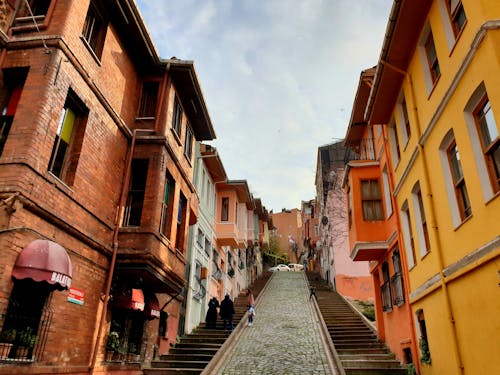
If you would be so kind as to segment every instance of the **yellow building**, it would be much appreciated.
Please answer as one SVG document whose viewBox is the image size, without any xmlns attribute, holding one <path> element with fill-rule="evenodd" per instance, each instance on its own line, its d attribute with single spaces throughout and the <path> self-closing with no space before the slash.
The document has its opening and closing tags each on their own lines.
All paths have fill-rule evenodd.
<svg viewBox="0 0 500 375">
<path fill-rule="evenodd" d="M 499 134 L 500 114 L 500 1 L 486 0 L 403 0 L 394 1 L 366 112 L 370 124 L 387 124 L 385 133 L 389 141 L 395 185 L 394 193 L 401 221 L 410 285 L 410 299 L 416 333 L 421 345 L 418 372 L 422 374 L 496 374 L 500 372 L 500 142 Z"/>
</svg>

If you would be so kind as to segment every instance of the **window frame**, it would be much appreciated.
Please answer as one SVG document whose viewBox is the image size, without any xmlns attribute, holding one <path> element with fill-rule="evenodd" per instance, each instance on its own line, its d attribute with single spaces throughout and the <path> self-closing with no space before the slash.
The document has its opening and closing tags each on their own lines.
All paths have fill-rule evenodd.
<svg viewBox="0 0 500 375">
<path fill-rule="evenodd" d="M 461 220 L 464 221 L 472 215 L 472 208 L 466 184 L 460 159 L 459 149 L 454 138 L 446 150 L 448 165 L 451 174 L 453 186 Z M 460 172 L 460 176 L 456 174 Z"/>
<path fill-rule="evenodd" d="M 435 84 L 441 75 L 441 71 L 437 54 L 434 38 L 431 30 L 429 32 L 424 42 L 424 46 L 425 54 L 427 59 L 427 63 L 431 79 L 433 84 Z M 430 53 L 430 48 L 431 46 L 433 51 L 434 59 L 431 59 Z"/>
<path fill-rule="evenodd" d="M 496 153 L 500 153 L 500 138 L 493 111 L 488 95 L 485 92 L 483 96 L 472 113 L 473 115 L 480 142 L 483 155 L 485 161 L 491 184 L 494 193 L 500 192 L 500 160 L 498 165 L 496 165 L 494 154 Z M 496 130 L 496 135 L 493 139 L 490 129 L 490 124 L 488 122 L 488 113 L 491 113 L 491 120 L 493 120 L 493 129 Z M 490 108 L 485 113 L 484 111 L 487 106 Z M 481 117 L 480 112 L 484 112 Z M 485 143 L 489 140 L 488 144 Z"/>
<path fill-rule="evenodd" d="M 183 109 L 179 99 L 177 95 L 175 95 L 173 107 L 171 127 L 174 133 L 177 137 L 180 140 L 182 129 Z"/>
<path fill-rule="evenodd" d="M 467 23 L 467 19 L 463 5 L 461 0 L 457 0 L 457 4 L 454 10 L 451 9 L 451 0 L 445 0 L 445 3 L 450 23 L 455 39 L 459 36 Z M 459 26 L 459 19 L 462 14 L 464 18 L 463 23 Z"/>
<path fill-rule="evenodd" d="M 145 158 L 133 158 L 131 166 L 131 176 L 127 194 L 127 199 L 124 211 L 122 226 L 125 227 L 141 227 L 142 215 L 147 186 L 147 182 L 149 169 L 149 159 Z M 135 203 L 139 201 L 139 205 Z"/>
<path fill-rule="evenodd" d="M 363 216 L 364 221 L 383 221 L 385 217 L 384 214 L 384 210 L 382 200 L 382 193 L 380 187 L 380 183 L 379 179 L 376 178 L 372 179 L 363 179 L 360 181 L 361 195 L 361 201 Z M 365 196 L 365 190 L 363 187 L 364 183 L 368 183 L 369 187 L 369 192 L 368 196 Z M 371 212 L 370 216 L 367 212 Z M 377 205 L 379 209 L 377 211 Z M 365 207 L 369 207 L 366 210 Z"/>
<path fill-rule="evenodd" d="M 45 30 L 49 25 L 53 12 L 55 6 L 56 0 L 46 0 L 48 4 L 40 9 L 45 9 L 43 13 L 37 12 L 35 7 L 35 12 L 31 9 L 29 10 L 24 10 L 26 3 L 25 0 L 19 3 L 15 10 L 10 30 L 14 33 L 28 32 L 38 30 Z M 28 0 L 30 7 L 38 0 Z M 19 15 L 23 10 L 26 14 L 19 16 Z"/>
<path fill-rule="evenodd" d="M 71 186 L 74 182 L 76 172 L 79 163 L 81 150 L 85 133 L 88 115 L 88 109 L 72 90 L 69 90 L 67 97 L 61 112 L 48 166 L 48 172 L 66 185 Z M 66 132 L 67 119 L 70 114 L 73 118 L 71 129 L 67 142 L 62 135 Z M 68 121 L 72 121 L 70 117 Z M 64 150 L 61 146 L 65 146 Z"/>
<path fill-rule="evenodd" d="M 189 124 L 189 122 L 186 126 L 185 138 L 184 145 L 184 154 L 188 160 L 189 161 L 191 162 L 193 154 L 193 137 L 194 139 L 193 133 Z"/>
<path fill-rule="evenodd" d="M 413 237 L 413 233 L 411 225 L 411 219 L 409 207 L 407 200 L 402 204 L 401 212 L 403 235 L 405 243 L 405 248 L 408 265 L 409 270 L 410 269 L 417 265 L 416 258 L 414 242 Z"/>
<path fill-rule="evenodd" d="M 228 197 L 221 197 L 221 221 L 225 222 L 229 221 L 229 208 L 230 198 Z"/>
<path fill-rule="evenodd" d="M 141 95 L 139 102 L 137 114 L 136 118 L 141 119 L 152 119 L 156 118 L 156 109 L 158 101 L 158 98 L 160 83 L 159 81 L 144 81 L 142 86 Z"/>
<path fill-rule="evenodd" d="M 81 39 L 89 50 L 95 59 L 99 62 L 102 56 L 108 27 L 108 22 L 93 1 L 91 1 L 87 12 L 82 31 Z"/>
<path fill-rule="evenodd" d="M 175 193 L 176 183 L 172 175 L 166 170 L 164 192 L 163 196 L 161 217 L 160 224 L 160 233 L 166 237 L 170 240 L 171 236 L 172 228 L 172 221 Z"/>
<path fill-rule="evenodd" d="M 393 117 L 390 122 L 389 125 L 389 136 L 391 148 L 391 158 L 393 163 L 393 167 L 395 170 L 397 166 L 398 166 L 401 159 L 401 150 L 400 146 L 398 133 L 396 124 Z"/>
</svg>

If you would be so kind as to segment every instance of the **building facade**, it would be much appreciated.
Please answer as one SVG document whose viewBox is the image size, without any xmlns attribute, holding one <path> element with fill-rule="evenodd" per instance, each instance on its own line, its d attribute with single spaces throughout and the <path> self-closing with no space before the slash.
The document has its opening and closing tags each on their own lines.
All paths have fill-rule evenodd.
<svg viewBox="0 0 500 375">
<path fill-rule="evenodd" d="M 38 2 L 2 2 L 4 20 L 0 34 L 1 100 L 2 108 L 0 146 L 0 245 L 3 250 L 0 304 L 0 336 L 10 347 L 2 346 L 0 373 L 59 373 L 140 372 L 140 362 L 147 362 L 157 353 L 166 352 L 177 337 L 179 322 L 183 320 L 182 297 L 186 261 L 188 228 L 198 220 L 198 200 L 193 182 L 194 142 L 213 139 L 215 135 L 192 61 L 159 58 L 134 3 L 126 0 L 69 2 L 52 0 Z"/>
<path fill-rule="evenodd" d="M 374 295 L 376 323 L 379 337 L 384 341 L 401 363 L 418 367 L 417 342 L 412 322 L 412 315 L 408 295 L 408 268 L 405 262 L 403 239 L 393 195 L 392 169 L 388 152 L 386 127 L 379 125 L 370 125 L 363 119 L 376 68 L 370 68 L 361 73 L 349 124 L 344 143 L 347 148 L 347 159 L 346 172 L 343 184 L 346 195 L 350 256 L 352 260 L 369 265 Z"/>
<path fill-rule="evenodd" d="M 484 332 L 497 332 L 500 301 L 498 297 L 498 265 L 500 250 L 498 223 L 500 219 L 499 181 L 500 175 L 500 144 L 498 118 L 500 112 L 498 47 L 500 6 L 497 2 L 466 0 L 458 1 L 429 0 L 417 2 L 407 1 L 394 2 L 383 46 L 366 109 L 366 119 L 369 124 L 384 124 L 390 150 L 394 185 L 395 209 L 400 220 L 405 260 L 408 267 L 409 293 L 415 332 L 419 345 L 419 374 L 485 374 L 497 372 L 500 365 L 498 354 L 500 347 L 495 334 L 485 336 Z"/>
<path fill-rule="evenodd" d="M 295 263 L 300 260 L 300 255 L 303 251 L 302 227 L 301 214 L 299 209 L 293 208 L 295 209 L 284 209 L 280 212 L 271 214 L 272 219 L 275 230 L 275 234 L 279 241 L 280 253 L 288 257 L 289 262 Z"/>
</svg>

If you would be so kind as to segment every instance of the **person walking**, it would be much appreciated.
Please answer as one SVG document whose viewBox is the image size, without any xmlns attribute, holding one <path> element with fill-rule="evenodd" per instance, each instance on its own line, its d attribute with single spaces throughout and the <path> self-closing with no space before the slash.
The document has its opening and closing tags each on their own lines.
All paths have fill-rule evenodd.
<svg viewBox="0 0 500 375">
<path fill-rule="evenodd" d="M 220 315 L 223 320 L 223 326 L 225 331 L 226 331 L 228 326 L 228 330 L 233 330 L 233 316 L 235 312 L 234 307 L 233 301 L 230 298 L 229 294 L 226 294 L 224 299 L 223 300 L 220 305 Z"/>
<path fill-rule="evenodd" d="M 248 321 L 247 325 L 251 327 L 253 323 L 253 319 L 255 315 L 255 307 L 254 309 L 255 300 L 252 292 L 250 288 L 248 289 L 247 290 L 247 299 L 248 317 Z"/>
<path fill-rule="evenodd" d="M 217 314 L 217 309 L 220 305 L 219 306 L 219 302 L 215 296 L 209 300 L 207 313 L 206 316 L 206 327 L 210 329 L 210 328 L 214 329 L 216 328 Z"/>
</svg>

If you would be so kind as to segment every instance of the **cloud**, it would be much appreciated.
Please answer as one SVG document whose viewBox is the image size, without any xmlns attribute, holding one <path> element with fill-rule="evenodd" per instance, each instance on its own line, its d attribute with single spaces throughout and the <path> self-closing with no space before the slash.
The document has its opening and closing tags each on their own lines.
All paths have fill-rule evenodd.
<svg viewBox="0 0 500 375">
<path fill-rule="evenodd" d="M 268 209 L 275 209 L 299 207 L 301 200 L 313 199 L 315 192 L 314 182 L 317 148 L 345 135 L 360 71 L 377 64 L 390 9 L 391 2 L 386 0 L 272 0 L 267 1 L 245 0 L 200 1 L 196 0 L 140 0 L 138 5 L 161 57 L 177 56 L 182 59 L 194 60 L 200 82 L 218 138 L 212 142 L 219 150 L 230 179 L 247 179 L 255 195 L 260 197 Z"/>
</svg>

